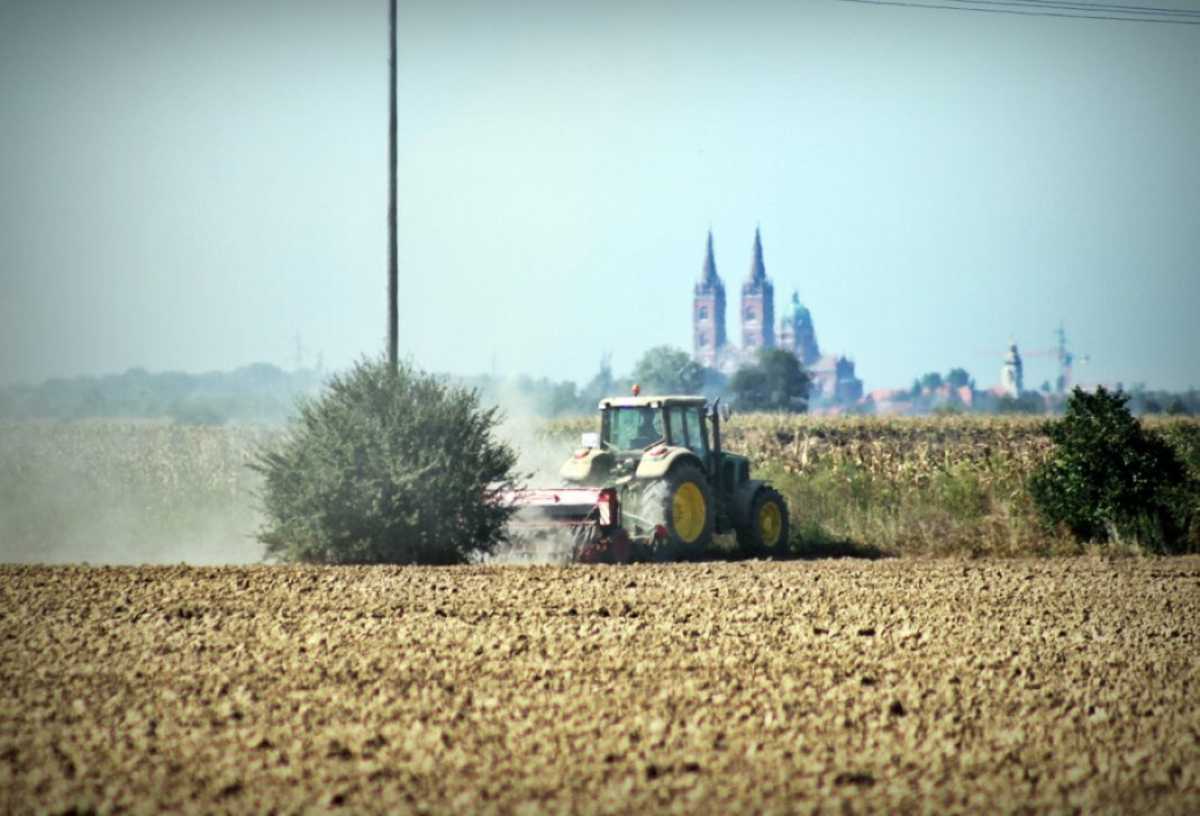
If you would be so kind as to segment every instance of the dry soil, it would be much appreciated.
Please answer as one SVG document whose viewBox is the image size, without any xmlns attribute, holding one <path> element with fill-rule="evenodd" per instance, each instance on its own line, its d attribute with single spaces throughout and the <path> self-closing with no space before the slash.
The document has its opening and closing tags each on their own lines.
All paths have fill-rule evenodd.
<svg viewBox="0 0 1200 816">
<path fill-rule="evenodd" d="M 356 568 L 165 568 L 9 567 L 0 569 L 0 812 L 101 811 L 635 813 L 970 811 L 1200 812 L 1200 558 L 1116 560 L 763 562 L 583 567 Z"/>
</svg>

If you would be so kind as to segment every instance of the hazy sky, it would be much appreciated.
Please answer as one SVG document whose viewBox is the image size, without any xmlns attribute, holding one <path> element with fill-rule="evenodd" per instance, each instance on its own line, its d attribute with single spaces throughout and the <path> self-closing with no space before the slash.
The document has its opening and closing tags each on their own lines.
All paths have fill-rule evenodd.
<svg viewBox="0 0 1200 816">
<path fill-rule="evenodd" d="M 813 0 L 783 3 L 454 3 L 400 3 L 399 247 L 401 351 L 426 368 L 468 374 L 493 370 L 587 380 L 606 349 L 622 372 L 651 344 L 690 346 L 691 285 L 700 273 L 706 229 L 713 228 L 718 269 L 733 300 L 750 265 L 754 225 L 759 224 L 779 310 L 794 288 L 812 310 L 821 347 L 853 356 L 868 388 L 907 384 L 920 372 L 963 365 L 985 386 L 997 382 L 1001 351 L 1013 336 L 1026 351 L 1050 347 L 1062 319 L 1077 351 L 1092 356 L 1080 380 L 1180 388 L 1200 383 L 1200 27 L 991 15 Z M 385 327 L 387 3 L 0 0 L 0 383 L 141 367 L 198 371 L 267 360 L 292 368 L 299 335 L 311 365 L 320 351 L 327 369 L 382 350 Z M 1027 385 L 1054 377 L 1050 358 L 1029 358 Z M 737 308 L 730 307 L 728 331 L 738 337 Z M 1154 3 L 1200 10 L 1199 2 Z"/>
</svg>

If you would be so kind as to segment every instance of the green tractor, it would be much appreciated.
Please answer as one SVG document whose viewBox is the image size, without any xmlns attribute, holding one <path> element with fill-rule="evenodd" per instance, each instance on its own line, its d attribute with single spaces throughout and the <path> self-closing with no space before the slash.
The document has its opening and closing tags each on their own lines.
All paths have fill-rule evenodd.
<svg viewBox="0 0 1200 816">
<path fill-rule="evenodd" d="M 600 402 L 601 432 L 583 434 L 582 446 L 560 469 L 566 488 L 515 491 L 508 500 L 519 509 L 535 509 L 544 523 L 568 525 L 574 533 L 576 561 L 625 561 L 634 556 L 667 561 L 693 558 L 703 554 L 715 533 L 735 532 L 741 549 L 751 555 L 777 555 L 788 551 L 788 509 L 782 496 L 765 481 L 751 479 L 748 458 L 721 450 L 721 415 L 715 402 L 710 408 L 702 396 L 639 396 L 606 398 Z"/>
</svg>

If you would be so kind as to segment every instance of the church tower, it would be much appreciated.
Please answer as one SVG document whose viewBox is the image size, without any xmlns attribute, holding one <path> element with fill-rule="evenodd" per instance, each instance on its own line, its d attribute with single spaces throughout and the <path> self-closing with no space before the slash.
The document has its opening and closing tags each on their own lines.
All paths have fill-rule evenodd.
<svg viewBox="0 0 1200 816">
<path fill-rule="evenodd" d="M 775 346 L 773 288 L 765 272 L 760 232 L 756 229 L 752 262 L 748 278 L 742 286 L 742 348 L 747 351 L 762 348 L 771 348 Z"/>
<path fill-rule="evenodd" d="M 1009 353 L 1005 356 L 1001 372 L 1001 388 L 1005 394 L 1014 398 L 1019 398 L 1024 389 L 1023 380 L 1023 364 L 1015 340 L 1010 345 Z"/>
<path fill-rule="evenodd" d="M 710 229 L 707 239 L 706 254 L 700 279 L 694 287 L 693 319 L 694 359 L 702 365 L 711 368 L 716 368 L 726 345 L 725 320 L 725 292 L 723 283 L 717 273 L 713 252 L 713 237 Z"/>
</svg>

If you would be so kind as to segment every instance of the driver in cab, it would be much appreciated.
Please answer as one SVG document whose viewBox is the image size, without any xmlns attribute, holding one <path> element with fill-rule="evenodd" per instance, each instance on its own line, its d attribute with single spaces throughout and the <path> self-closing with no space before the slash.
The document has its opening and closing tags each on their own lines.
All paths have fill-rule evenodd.
<svg viewBox="0 0 1200 816">
<path fill-rule="evenodd" d="M 632 446 L 643 448 L 647 447 L 664 438 L 663 437 L 659 412 L 649 407 L 639 409 L 640 424 L 637 432 L 631 441 Z"/>
</svg>

